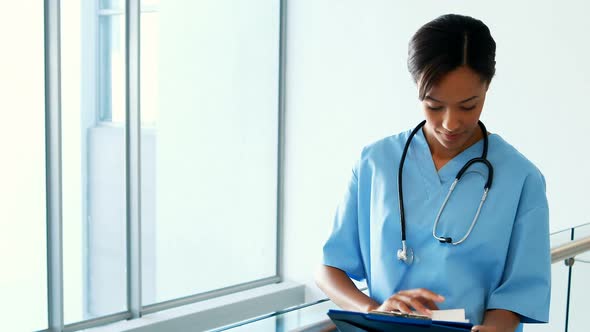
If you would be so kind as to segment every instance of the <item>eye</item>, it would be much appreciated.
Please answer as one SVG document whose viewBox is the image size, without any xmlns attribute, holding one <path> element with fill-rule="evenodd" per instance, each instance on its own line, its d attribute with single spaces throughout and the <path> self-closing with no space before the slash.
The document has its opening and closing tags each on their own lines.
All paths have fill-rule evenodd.
<svg viewBox="0 0 590 332">
<path fill-rule="evenodd" d="M 461 105 L 461 109 L 467 111 L 472 110 L 476 108 L 477 104 L 474 104 L 476 105 L 466 107 L 462 106 Z"/>
<path fill-rule="evenodd" d="M 438 111 L 443 109 L 443 106 L 435 106 L 437 107 L 433 106 L 427 105 L 427 108 L 430 110 L 434 111 Z"/>
</svg>

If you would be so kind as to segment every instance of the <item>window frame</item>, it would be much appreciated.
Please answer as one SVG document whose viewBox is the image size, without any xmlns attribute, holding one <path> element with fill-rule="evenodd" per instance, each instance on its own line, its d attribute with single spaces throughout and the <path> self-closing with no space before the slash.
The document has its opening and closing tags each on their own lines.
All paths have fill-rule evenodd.
<svg viewBox="0 0 590 332">
<path fill-rule="evenodd" d="M 278 34 L 278 95 L 277 106 L 278 118 L 276 174 L 277 179 L 276 198 L 276 252 L 275 275 L 261 279 L 148 305 L 143 305 L 141 299 L 141 285 L 140 178 L 141 170 L 139 150 L 141 142 L 140 131 L 141 125 L 139 104 L 140 90 L 140 50 L 139 46 L 141 13 L 157 11 L 157 6 L 149 6 L 140 11 L 140 0 L 126 0 L 125 39 L 126 51 L 126 124 L 121 124 L 112 121 L 112 114 L 106 111 L 100 101 L 107 90 L 111 101 L 110 91 L 111 76 L 106 86 L 100 69 L 104 67 L 104 50 L 99 47 L 99 17 L 124 14 L 124 10 L 99 9 L 96 2 L 84 1 L 82 17 L 87 19 L 82 29 L 83 67 L 82 107 L 87 107 L 92 115 L 83 117 L 82 129 L 100 125 L 124 125 L 126 130 L 127 192 L 127 307 L 126 311 L 64 325 L 63 264 L 62 168 L 61 141 L 60 14 L 60 0 L 44 0 L 45 70 L 46 163 L 47 201 L 47 245 L 48 329 L 42 331 L 75 331 L 99 326 L 128 319 L 137 319 L 144 315 L 224 296 L 283 281 L 283 266 L 282 262 L 283 244 L 285 112 L 286 0 L 278 0 L 279 29 Z M 87 161 L 83 161 L 84 175 L 87 176 Z M 87 215 L 87 204 L 84 198 L 83 214 Z M 83 195 L 87 194 L 87 184 L 84 180 Z M 83 135 L 83 150 L 87 145 Z M 87 236 L 87 227 L 85 227 L 83 236 Z M 85 269 L 85 280 L 89 278 Z M 81 155 L 88 155 L 84 149 Z M 83 287 L 88 287 L 86 280 Z"/>
</svg>

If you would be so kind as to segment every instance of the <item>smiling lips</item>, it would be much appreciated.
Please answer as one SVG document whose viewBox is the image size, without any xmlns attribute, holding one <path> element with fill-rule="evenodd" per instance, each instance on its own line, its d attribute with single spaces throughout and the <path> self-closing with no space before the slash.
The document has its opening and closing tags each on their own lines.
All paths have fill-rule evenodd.
<svg viewBox="0 0 590 332">
<path fill-rule="evenodd" d="M 443 136 L 445 140 L 450 141 L 454 141 L 461 137 L 461 133 L 453 134 L 441 133 Z"/>
</svg>

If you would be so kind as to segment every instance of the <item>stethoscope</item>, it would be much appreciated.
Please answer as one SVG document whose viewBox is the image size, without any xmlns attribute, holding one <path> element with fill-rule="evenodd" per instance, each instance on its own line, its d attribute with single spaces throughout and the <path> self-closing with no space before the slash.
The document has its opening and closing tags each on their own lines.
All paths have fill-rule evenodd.
<svg viewBox="0 0 590 332">
<path fill-rule="evenodd" d="M 442 243 L 456 245 L 460 244 L 468 238 L 474 227 L 478 219 L 482 207 L 487 197 L 488 192 L 491 186 L 493 178 L 493 168 L 491 164 L 487 159 L 488 141 L 488 137 L 486 128 L 480 120 L 478 123 L 483 135 L 484 145 L 481 157 L 477 157 L 470 160 L 463 166 L 457 174 L 436 217 L 433 227 L 432 233 L 433 237 Z M 452 193 L 462 176 L 472 164 L 481 163 L 485 164 L 488 170 L 487 180 L 484 186 L 484 192 L 473 220 L 466 234 L 459 241 L 453 242 L 452 238 L 437 235 L 437 227 L 443 211 Z M 424 125 L 427 121 L 423 121 L 413 129 L 405 145 L 400 162 L 398 174 L 398 197 L 400 216 L 402 244 L 402 248 L 397 251 L 397 258 L 409 265 L 413 263 L 414 255 L 413 250 L 406 245 L 405 216 L 403 199 L 402 180 L 402 172 L 407 152 L 413 137 Z"/>
</svg>

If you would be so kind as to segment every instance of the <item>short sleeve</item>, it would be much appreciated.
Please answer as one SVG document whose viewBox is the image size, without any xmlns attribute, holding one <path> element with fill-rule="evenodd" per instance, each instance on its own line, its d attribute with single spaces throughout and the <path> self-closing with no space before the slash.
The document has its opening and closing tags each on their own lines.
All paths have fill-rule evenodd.
<svg viewBox="0 0 590 332">
<path fill-rule="evenodd" d="M 549 313 L 551 268 L 548 208 L 545 189 L 545 182 L 543 177 L 539 172 L 529 175 L 525 181 L 517 211 L 501 283 L 491 294 L 488 301 L 487 309 L 505 309 L 519 314 L 523 323 L 543 323 L 548 321 Z"/>
<path fill-rule="evenodd" d="M 344 196 L 342 200 L 339 204 L 334 218 L 333 227 L 331 234 L 323 247 L 323 264 L 329 266 L 337 268 L 345 272 L 349 277 L 359 281 L 366 279 L 366 274 L 363 263 L 359 240 L 358 215 L 358 199 L 357 195 L 358 191 L 357 165 L 353 170 Z"/>
</svg>

